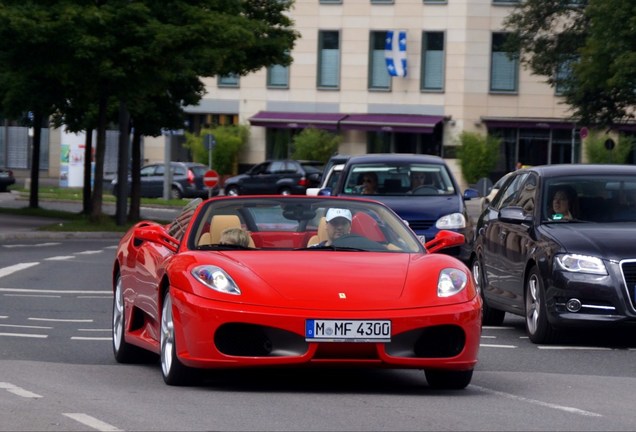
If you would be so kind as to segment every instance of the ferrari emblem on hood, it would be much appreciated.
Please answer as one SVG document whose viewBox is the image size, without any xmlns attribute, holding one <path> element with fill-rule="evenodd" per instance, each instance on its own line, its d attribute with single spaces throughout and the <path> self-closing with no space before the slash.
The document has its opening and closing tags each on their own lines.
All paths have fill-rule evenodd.
<svg viewBox="0 0 636 432">
<path fill-rule="evenodd" d="M 339 298 L 342 299 L 346 299 L 346 294 L 344 293 L 339 293 Z"/>
</svg>

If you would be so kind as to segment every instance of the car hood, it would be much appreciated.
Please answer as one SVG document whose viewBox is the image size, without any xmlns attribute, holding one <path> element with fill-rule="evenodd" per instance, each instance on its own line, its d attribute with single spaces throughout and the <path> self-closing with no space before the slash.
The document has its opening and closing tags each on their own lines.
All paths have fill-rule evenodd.
<svg viewBox="0 0 636 432">
<path fill-rule="evenodd" d="M 381 202 L 388 206 L 402 218 L 408 221 L 415 220 L 423 221 L 425 220 L 434 222 L 441 217 L 452 213 L 463 212 L 462 200 L 458 195 L 442 196 L 426 196 L 409 195 L 405 196 L 374 196 L 370 198 Z"/>
<path fill-rule="evenodd" d="M 442 268 L 462 266 L 456 259 L 442 254 L 420 254 L 373 252 L 344 252 L 324 250 L 266 252 L 256 251 L 192 252 L 187 266 L 210 264 L 223 268 L 241 289 L 241 295 L 229 298 L 224 294 L 219 300 L 274 307 L 332 310 L 380 310 L 390 308 L 396 309 L 440 305 L 458 302 L 453 298 L 442 298 L 437 296 L 437 282 Z M 192 285 L 195 294 L 207 297 L 217 295 L 208 288 L 204 288 L 197 282 Z M 182 269 L 172 275 L 172 282 L 181 286 Z M 183 269 L 183 262 L 173 268 Z"/>
<path fill-rule="evenodd" d="M 547 236 L 551 238 L 562 247 L 564 251 L 599 257 L 612 260 L 619 260 L 629 258 L 636 258 L 636 223 L 612 223 L 608 224 L 598 223 L 553 223 L 541 226 Z"/>
</svg>

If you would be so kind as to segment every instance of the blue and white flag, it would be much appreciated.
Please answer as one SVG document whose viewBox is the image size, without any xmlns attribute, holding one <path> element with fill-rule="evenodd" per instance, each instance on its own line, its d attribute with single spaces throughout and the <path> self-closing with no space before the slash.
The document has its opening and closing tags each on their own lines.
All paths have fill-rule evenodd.
<svg viewBox="0 0 636 432">
<path fill-rule="evenodd" d="M 385 56 L 388 73 L 392 76 L 403 77 L 407 76 L 406 40 L 407 42 L 406 31 L 387 31 L 387 34 L 385 44 Z"/>
</svg>

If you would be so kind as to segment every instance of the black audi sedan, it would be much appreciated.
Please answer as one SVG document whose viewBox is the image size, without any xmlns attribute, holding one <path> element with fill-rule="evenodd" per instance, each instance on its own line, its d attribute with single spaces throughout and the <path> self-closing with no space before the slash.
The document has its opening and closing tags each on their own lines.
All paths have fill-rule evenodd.
<svg viewBox="0 0 636 432">
<path fill-rule="evenodd" d="M 534 343 L 550 343 L 557 340 L 561 329 L 566 328 L 636 324 L 636 166 L 573 164 L 532 167 L 516 171 L 509 176 L 503 186 L 478 219 L 471 267 L 484 300 L 483 325 L 501 325 L 506 312 L 525 317 L 527 334 Z"/>
</svg>

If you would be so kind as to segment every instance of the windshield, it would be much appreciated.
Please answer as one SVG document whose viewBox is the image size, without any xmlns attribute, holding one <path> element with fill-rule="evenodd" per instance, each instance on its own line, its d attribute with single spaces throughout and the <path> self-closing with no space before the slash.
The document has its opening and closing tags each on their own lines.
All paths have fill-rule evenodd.
<svg viewBox="0 0 636 432">
<path fill-rule="evenodd" d="M 238 228 L 248 234 L 249 246 L 245 243 L 240 248 L 255 250 L 335 250 L 424 253 L 423 246 L 407 225 L 388 208 L 378 203 L 352 200 L 303 197 L 282 197 L 271 198 L 237 198 L 213 200 L 205 202 L 192 227 L 187 245 L 191 249 L 226 249 L 231 246 L 223 244 L 222 233 L 231 228 Z"/>
<path fill-rule="evenodd" d="M 587 222 L 636 222 L 636 176 L 611 176 L 598 174 L 570 177 L 553 178 L 546 180 L 543 189 L 542 216 L 544 220 L 552 222 L 580 221 Z"/>
<path fill-rule="evenodd" d="M 450 174 L 446 166 L 442 164 L 404 163 L 375 163 L 371 164 L 357 164 L 351 167 L 344 184 L 344 194 L 355 195 L 363 194 L 368 195 L 454 195 L 456 191 Z"/>
</svg>

